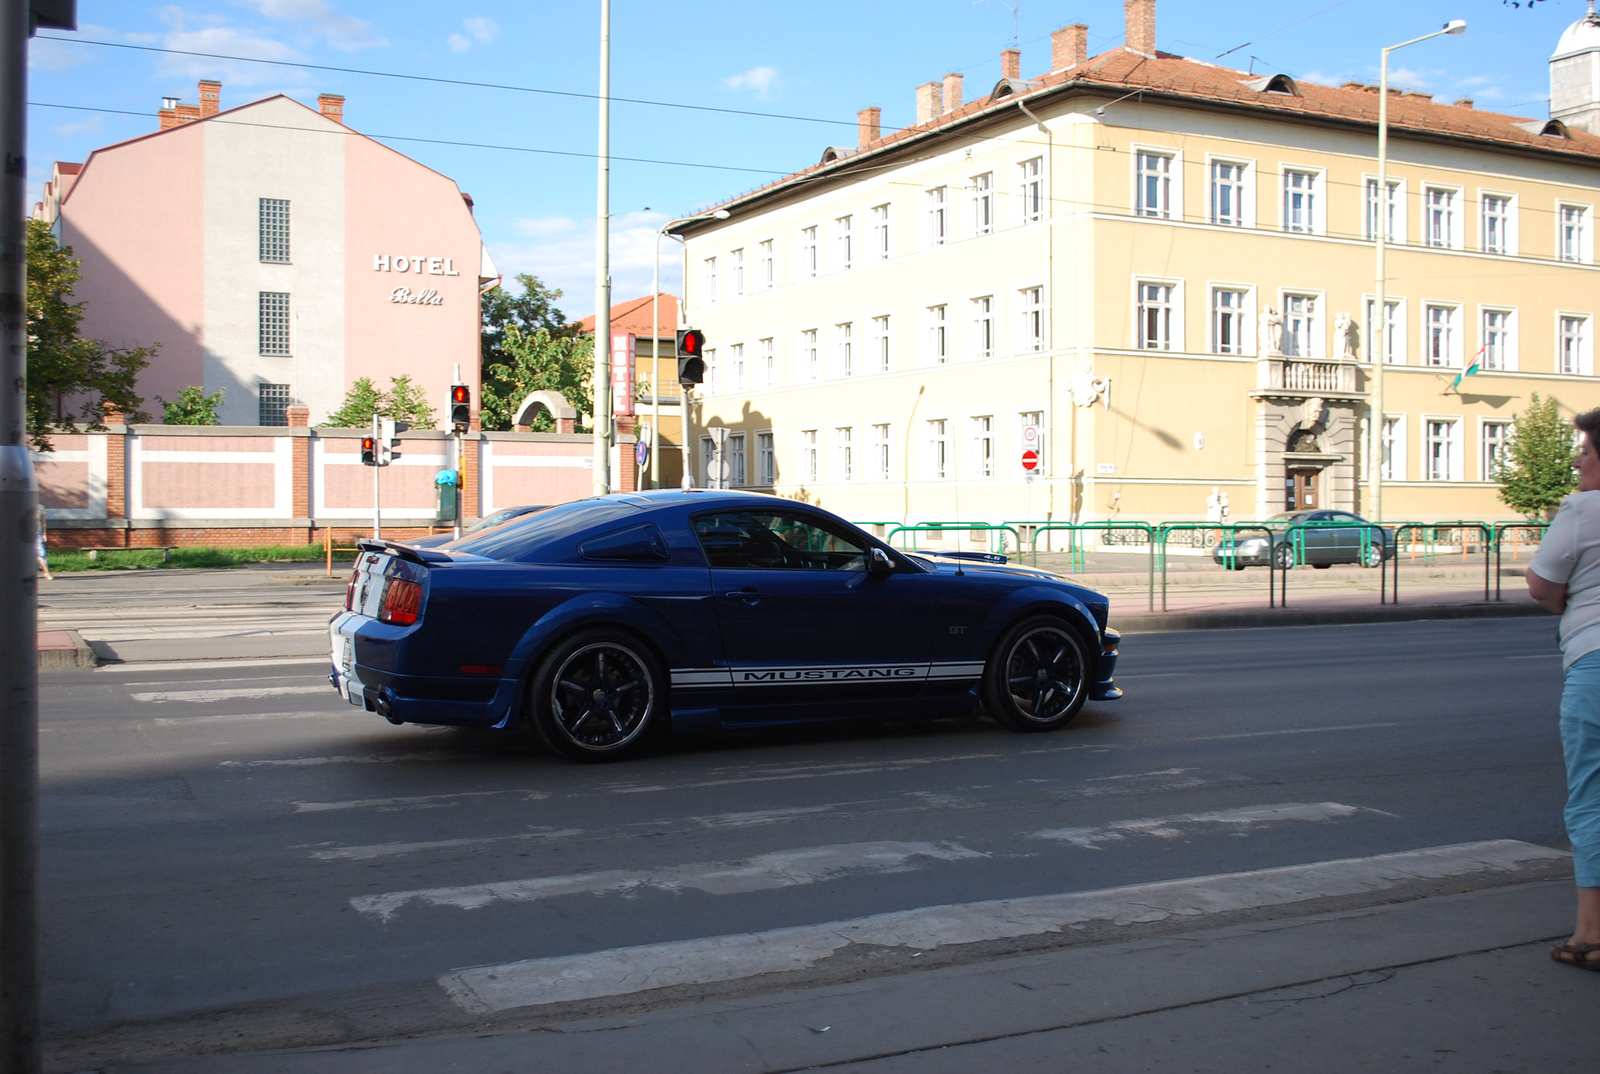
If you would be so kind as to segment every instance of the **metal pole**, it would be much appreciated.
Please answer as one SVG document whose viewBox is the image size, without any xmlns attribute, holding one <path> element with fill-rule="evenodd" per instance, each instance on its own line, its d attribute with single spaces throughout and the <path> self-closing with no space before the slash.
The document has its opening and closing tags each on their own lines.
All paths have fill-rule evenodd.
<svg viewBox="0 0 1600 1074">
<path fill-rule="evenodd" d="M 658 229 L 655 239 L 655 245 L 652 296 L 653 315 L 652 340 L 652 410 L 650 448 L 650 487 L 660 489 L 659 449 L 660 401 L 661 388 L 659 351 L 660 331 L 659 305 L 660 291 L 659 265 L 660 259 L 660 243 L 664 229 Z"/>
<path fill-rule="evenodd" d="M 610 351 L 611 345 L 609 255 L 609 102 L 610 0 L 600 0 L 601 9 L 597 195 L 595 344 L 593 366 L 593 443 L 594 461 L 593 490 L 595 495 L 606 495 L 610 490 L 609 466 L 611 429 L 610 380 Z"/>
<path fill-rule="evenodd" d="M 375 414 L 372 419 L 373 449 L 374 458 L 373 477 L 374 515 L 373 538 L 381 540 L 381 516 L 379 475 L 381 470 L 380 466 L 376 464 L 381 455 L 381 419 Z"/>
<path fill-rule="evenodd" d="M 25 0 L 6 0 L 0 24 L 0 137 L 4 141 L 3 204 L 0 208 L 0 422 L 0 1071 L 33 1074 L 41 1069 L 37 956 L 38 766 L 37 577 L 35 550 L 38 502 L 36 477 L 28 445 L 25 415 L 26 342 L 26 77 L 30 6 Z"/>
<path fill-rule="evenodd" d="M 1374 231 L 1375 245 L 1375 297 L 1372 327 L 1369 331 L 1368 347 L 1372 370 L 1372 388 L 1370 429 L 1369 502 L 1367 514 L 1373 522 L 1382 522 L 1382 502 L 1384 406 L 1383 401 L 1385 365 L 1388 342 L 1386 307 L 1386 256 L 1388 221 L 1387 149 L 1388 121 L 1388 64 L 1390 48 L 1381 50 L 1377 164 Z"/>
</svg>

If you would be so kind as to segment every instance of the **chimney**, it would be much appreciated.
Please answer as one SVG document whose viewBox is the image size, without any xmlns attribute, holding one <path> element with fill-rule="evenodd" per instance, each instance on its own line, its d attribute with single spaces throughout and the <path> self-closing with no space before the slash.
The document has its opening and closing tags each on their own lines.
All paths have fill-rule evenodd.
<svg viewBox="0 0 1600 1074">
<path fill-rule="evenodd" d="M 1154 58 L 1156 54 L 1155 13 L 1156 0 L 1125 0 L 1126 48 L 1147 57 Z"/>
<path fill-rule="evenodd" d="M 864 148 L 880 137 L 881 127 L 881 107 L 869 107 L 858 110 L 858 146 Z"/>
<path fill-rule="evenodd" d="M 222 88 L 222 82 L 211 80 L 201 80 L 198 85 L 200 106 L 200 118 L 208 117 L 216 114 L 220 109 L 220 95 Z"/>
<path fill-rule="evenodd" d="M 1472 109 L 1475 107 L 1475 101 L 1470 98 L 1462 98 L 1454 101 L 1454 106 L 1459 108 Z"/>
<path fill-rule="evenodd" d="M 1087 59 L 1087 25 L 1082 23 L 1075 23 L 1051 32 L 1052 59 L 1051 66 L 1052 71 L 1060 71 L 1084 63 Z"/>
<path fill-rule="evenodd" d="M 960 108 L 963 103 L 963 74 L 951 72 L 945 76 L 943 82 L 943 103 L 945 112 L 951 112 Z"/>
<path fill-rule="evenodd" d="M 916 91 L 917 112 L 916 121 L 919 125 L 938 116 L 942 111 L 942 84 L 938 82 L 929 82 L 918 87 Z"/>
<path fill-rule="evenodd" d="M 180 124 L 177 114 L 179 99 L 174 97 L 164 97 L 158 114 L 159 122 L 158 130 L 165 131 Z"/>
<path fill-rule="evenodd" d="M 1020 69 L 1020 60 L 1021 54 L 1019 48 L 1004 49 L 1001 54 L 1002 64 L 1002 78 L 1021 81 Z"/>
<path fill-rule="evenodd" d="M 343 125 L 344 96 L 335 94 L 318 94 L 318 105 L 321 115 Z"/>
</svg>

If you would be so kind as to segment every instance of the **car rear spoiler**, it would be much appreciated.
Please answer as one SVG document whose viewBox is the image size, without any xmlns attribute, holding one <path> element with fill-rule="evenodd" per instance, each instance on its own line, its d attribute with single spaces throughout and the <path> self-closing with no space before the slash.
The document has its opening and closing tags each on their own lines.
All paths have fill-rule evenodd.
<svg viewBox="0 0 1600 1074">
<path fill-rule="evenodd" d="M 406 560 L 423 565 L 441 564 L 453 562 L 453 556 L 431 549 L 419 549 L 403 543 L 376 538 L 363 537 L 357 540 L 357 547 L 364 552 L 385 552 Z"/>
</svg>

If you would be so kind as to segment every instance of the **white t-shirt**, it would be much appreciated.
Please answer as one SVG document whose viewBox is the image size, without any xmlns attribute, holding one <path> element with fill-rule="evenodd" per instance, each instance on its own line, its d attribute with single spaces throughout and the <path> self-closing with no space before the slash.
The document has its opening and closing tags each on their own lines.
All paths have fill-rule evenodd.
<svg viewBox="0 0 1600 1074">
<path fill-rule="evenodd" d="M 1530 565 L 1530 569 L 1549 582 L 1567 585 L 1566 608 L 1561 618 L 1560 637 L 1564 669 L 1586 654 L 1600 649 L 1600 491 L 1574 493 L 1565 498 Z"/>
</svg>

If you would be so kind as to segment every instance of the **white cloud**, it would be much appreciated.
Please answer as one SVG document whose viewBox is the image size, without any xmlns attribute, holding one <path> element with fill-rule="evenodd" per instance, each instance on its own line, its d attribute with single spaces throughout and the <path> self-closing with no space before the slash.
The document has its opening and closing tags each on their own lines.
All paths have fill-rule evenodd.
<svg viewBox="0 0 1600 1074">
<path fill-rule="evenodd" d="M 766 100 L 779 72 L 774 67 L 759 66 L 743 73 L 730 76 L 722 80 L 724 85 L 733 90 L 752 89 L 758 99 Z"/>
<path fill-rule="evenodd" d="M 1325 74 L 1319 71 L 1313 71 L 1300 74 L 1297 80 L 1331 86 L 1337 86 L 1350 79 L 1340 76 Z"/>
<path fill-rule="evenodd" d="M 190 13 L 175 5 L 167 5 L 157 13 L 170 29 L 161 37 L 165 48 L 189 52 L 234 55 L 271 60 L 298 61 L 304 58 L 302 53 L 285 43 L 252 30 L 236 26 L 219 17 Z M 166 54 L 157 64 L 156 75 L 160 78 L 206 79 L 215 78 L 234 86 L 252 86 L 289 79 L 305 79 L 305 74 L 291 69 L 189 56 Z"/>
<path fill-rule="evenodd" d="M 494 19 L 484 16 L 465 18 L 462 24 L 467 33 L 451 33 L 446 40 L 451 51 L 457 53 L 465 53 L 473 47 L 474 42 L 486 44 L 494 40 L 498 36 L 499 28 Z"/>
<path fill-rule="evenodd" d="M 451 33 L 447 39 L 448 46 L 452 52 L 459 53 L 464 53 L 470 50 L 472 46 L 472 40 L 467 36 L 457 33 Z"/>
<path fill-rule="evenodd" d="M 573 322 L 593 313 L 595 304 L 595 219 L 552 216 L 517 220 L 516 232 L 532 241 L 490 244 L 492 257 L 508 281 L 521 271 L 538 276 L 546 286 L 561 289 L 565 296 L 556 304 Z M 611 222 L 609 255 L 613 305 L 651 293 L 657 229 L 672 218 L 660 212 L 640 211 L 614 215 Z M 681 248 L 670 239 L 661 243 L 661 290 L 681 294 Z"/>
<path fill-rule="evenodd" d="M 65 138 L 84 133 L 98 133 L 104 128 L 104 117 L 100 115 L 91 115 L 78 122 L 69 123 L 54 127 L 52 131 L 56 136 Z"/>
<path fill-rule="evenodd" d="M 1389 83 L 1391 87 L 1396 87 L 1415 90 L 1426 90 L 1430 85 L 1429 73 L 1423 70 L 1401 67 L 1389 71 Z"/>
<path fill-rule="evenodd" d="M 299 24 L 333 48 L 348 52 L 362 49 L 387 46 L 389 42 L 377 33 L 370 23 L 338 12 L 328 0 L 235 0 L 268 18 Z"/>
<path fill-rule="evenodd" d="M 94 54 L 90 48 L 64 40 L 55 40 L 47 36 L 32 38 L 29 43 L 29 62 L 31 67 L 54 71 L 67 70 L 92 63 Z M 100 25 L 80 23 L 77 33 L 68 37 L 151 45 L 160 39 L 156 35 L 145 33 L 126 33 Z"/>
</svg>

